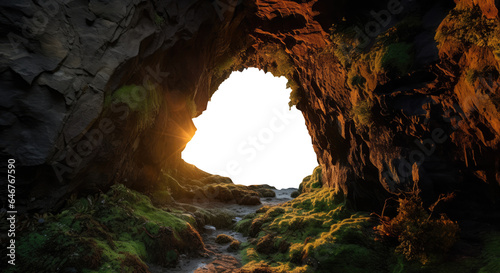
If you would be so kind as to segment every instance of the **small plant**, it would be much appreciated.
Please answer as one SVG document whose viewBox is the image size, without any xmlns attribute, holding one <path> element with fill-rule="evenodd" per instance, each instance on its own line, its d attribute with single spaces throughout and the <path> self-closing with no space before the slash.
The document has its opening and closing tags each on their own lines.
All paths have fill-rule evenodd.
<svg viewBox="0 0 500 273">
<path fill-rule="evenodd" d="M 389 239 L 396 239 L 399 244 L 396 248 L 396 252 L 402 254 L 407 260 L 416 260 L 423 264 L 427 264 L 440 255 L 448 251 L 456 241 L 459 230 L 458 224 L 450 219 L 444 214 L 434 217 L 433 212 L 438 203 L 442 201 L 447 201 L 453 198 L 454 194 L 441 195 L 436 202 L 427 209 L 423 208 L 423 203 L 419 195 L 421 191 L 415 186 L 413 190 L 400 195 L 397 201 L 399 205 L 396 216 L 391 219 L 383 215 L 379 217 L 381 224 L 375 227 L 374 230 L 380 238 Z"/>
</svg>

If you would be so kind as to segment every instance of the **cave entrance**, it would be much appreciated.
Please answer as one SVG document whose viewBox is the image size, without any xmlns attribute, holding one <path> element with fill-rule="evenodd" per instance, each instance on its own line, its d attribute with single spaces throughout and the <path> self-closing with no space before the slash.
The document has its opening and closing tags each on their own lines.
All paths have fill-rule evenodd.
<svg viewBox="0 0 500 273">
<path fill-rule="evenodd" d="M 302 113 L 294 107 L 289 108 L 288 103 L 291 90 L 286 88 L 286 77 L 274 77 L 271 73 L 267 73 L 255 68 L 250 68 L 240 72 L 233 72 L 228 79 L 221 84 L 218 90 L 212 97 L 205 112 L 193 121 L 198 130 L 193 138 L 187 145 L 182 154 L 184 160 L 207 172 L 230 177 L 234 183 L 246 185 L 267 184 L 280 188 L 298 187 L 303 178 L 311 173 L 318 164 L 305 123 Z"/>
</svg>

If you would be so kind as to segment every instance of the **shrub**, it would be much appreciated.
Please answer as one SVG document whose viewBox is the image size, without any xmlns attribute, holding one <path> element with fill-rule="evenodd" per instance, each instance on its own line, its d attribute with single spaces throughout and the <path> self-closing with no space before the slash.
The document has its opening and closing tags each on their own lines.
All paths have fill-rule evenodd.
<svg viewBox="0 0 500 273">
<path fill-rule="evenodd" d="M 426 210 L 423 206 L 418 189 L 405 195 L 400 196 L 397 201 L 399 205 L 396 216 L 391 219 L 381 216 L 381 224 L 374 228 L 377 234 L 382 238 L 396 238 L 399 244 L 396 248 L 396 252 L 403 254 L 406 259 L 411 260 L 416 260 L 423 264 L 425 264 L 433 260 L 449 250 L 453 245 L 457 239 L 459 228 L 457 223 L 451 220 L 443 213 L 438 217 L 433 217 L 432 213 L 437 203 L 443 200 L 450 200 L 454 195 L 448 195 L 440 197 L 437 202 Z"/>
</svg>

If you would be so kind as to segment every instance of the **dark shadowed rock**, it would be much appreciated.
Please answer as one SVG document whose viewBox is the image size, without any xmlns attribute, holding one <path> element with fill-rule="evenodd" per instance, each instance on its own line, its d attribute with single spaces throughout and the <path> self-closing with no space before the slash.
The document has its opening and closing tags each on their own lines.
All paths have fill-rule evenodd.
<svg viewBox="0 0 500 273">
<path fill-rule="evenodd" d="M 379 35 L 362 48 L 363 55 L 379 57 L 359 58 L 358 52 L 339 52 L 347 44 L 352 44 L 342 32 L 344 27 L 364 26 L 373 21 L 370 12 L 388 9 L 386 2 L 269 1 L 238 1 L 234 9 L 221 10 L 216 1 L 105 1 L 57 1 L 50 7 L 28 1 L 1 3 L 0 23 L 5 32 L 0 41 L 4 45 L 0 59 L 0 79 L 2 100 L 0 104 L 0 145 L 3 156 L 16 158 L 21 165 L 33 167 L 26 184 L 26 196 L 43 196 L 47 200 L 23 201 L 35 210 L 52 207 L 76 189 L 94 192 L 118 182 L 143 191 L 161 187 L 162 170 L 169 169 L 183 187 L 184 198 L 195 198 L 199 188 L 209 184 L 231 184 L 231 179 L 191 172 L 181 158 L 181 152 L 196 130 L 191 119 L 204 111 L 211 96 L 232 71 L 255 67 L 286 77 L 293 90 L 290 104 L 302 110 L 321 169 L 321 186 L 339 189 L 353 209 L 380 210 L 387 198 L 412 186 L 412 174 L 407 168 L 418 162 L 423 197 L 426 202 L 445 192 L 475 193 L 463 197 L 467 201 L 488 206 L 498 203 L 500 192 L 499 152 L 500 128 L 497 87 L 499 82 L 498 35 L 498 2 L 491 0 L 430 1 L 402 1 L 400 13 L 390 18 L 390 29 L 380 29 Z M 236 202 L 251 205 L 259 204 L 259 196 L 273 196 L 272 189 L 262 187 L 254 190 L 220 189 L 219 201 Z M 89 151 L 85 134 L 100 129 L 103 120 L 113 128 L 99 138 Z M 197 181 L 203 185 L 193 186 L 189 179 Z M 46 188 L 50 195 L 40 192 L 39 188 Z M 73 156 L 80 160 L 68 160 Z"/>
<path fill-rule="evenodd" d="M 269 255 L 269 254 L 273 254 L 277 252 L 277 249 L 274 244 L 275 244 L 275 241 L 273 236 L 269 234 L 259 239 L 259 240 L 256 245 L 256 249 L 258 253 Z"/>
</svg>

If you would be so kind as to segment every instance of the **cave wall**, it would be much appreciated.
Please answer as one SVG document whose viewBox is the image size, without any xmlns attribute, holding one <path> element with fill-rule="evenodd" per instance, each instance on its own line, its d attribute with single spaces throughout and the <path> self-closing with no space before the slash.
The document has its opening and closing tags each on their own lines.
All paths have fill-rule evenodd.
<svg viewBox="0 0 500 273">
<path fill-rule="evenodd" d="M 278 1 L 264 0 L 242 1 L 92 1 L 50 1 L 43 5 L 27 1 L 1 4 L 2 48 L 0 79 L 2 96 L 0 145 L 3 159 L 14 157 L 20 169 L 21 205 L 28 209 L 57 207 L 70 193 L 103 190 L 116 181 L 147 192 L 159 184 L 162 170 L 176 171 L 181 176 L 196 178 L 206 174 L 187 165 L 180 158 L 181 152 L 196 130 L 190 118 L 202 113 L 210 97 L 220 84 L 232 71 L 250 67 L 257 67 L 288 78 L 292 90 L 291 103 L 303 112 L 318 160 L 322 166 L 325 185 L 343 191 L 354 208 L 373 210 L 379 209 L 390 195 L 409 188 L 416 179 L 429 201 L 444 192 L 462 192 L 468 199 L 491 205 L 500 197 L 500 155 L 499 151 L 500 127 L 498 108 L 499 59 L 494 47 L 481 46 L 453 37 L 448 32 L 437 44 L 434 37 L 439 30 L 454 27 L 451 12 L 474 8 L 475 1 L 395 1 L 382 2 L 313 0 L 309 1 Z M 356 26 L 375 33 L 360 50 L 338 53 L 339 43 L 331 34 L 331 24 Z M 400 48 L 401 43 L 409 45 L 412 54 L 396 54 L 396 60 L 409 56 L 409 67 L 381 67 L 380 62 L 391 48 Z M 478 1 L 480 13 L 493 22 L 498 22 L 498 4 L 493 1 Z M 383 45 L 381 37 L 388 33 L 400 40 Z M 410 36 L 398 30 L 401 21 L 410 26 Z M 472 71 L 487 71 L 472 79 L 466 75 Z M 417 27 L 406 21 L 416 15 Z M 376 23 L 384 25 L 377 32 Z"/>
</svg>

